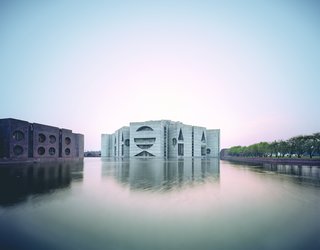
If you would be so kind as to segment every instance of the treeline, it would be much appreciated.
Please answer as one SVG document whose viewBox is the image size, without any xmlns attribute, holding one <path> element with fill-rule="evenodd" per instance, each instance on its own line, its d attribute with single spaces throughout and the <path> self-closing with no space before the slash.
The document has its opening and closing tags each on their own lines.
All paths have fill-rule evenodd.
<svg viewBox="0 0 320 250">
<path fill-rule="evenodd" d="M 228 155 L 232 156 L 253 157 L 289 157 L 296 156 L 300 159 L 302 155 L 307 155 L 311 158 L 316 155 L 320 155 L 320 133 L 315 133 L 312 135 L 300 136 L 296 136 L 291 138 L 287 140 L 280 140 L 269 143 L 267 142 L 261 142 L 247 146 L 237 146 L 231 147 L 228 151 Z"/>
</svg>

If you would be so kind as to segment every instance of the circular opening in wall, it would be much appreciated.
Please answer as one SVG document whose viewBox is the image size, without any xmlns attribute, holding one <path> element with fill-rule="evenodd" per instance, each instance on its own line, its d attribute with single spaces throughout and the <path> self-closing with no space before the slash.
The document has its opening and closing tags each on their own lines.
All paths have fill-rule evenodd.
<svg viewBox="0 0 320 250">
<path fill-rule="evenodd" d="M 49 154 L 51 155 L 55 155 L 56 150 L 54 150 L 56 149 L 52 147 L 50 148 L 49 149 Z"/>
<path fill-rule="evenodd" d="M 206 150 L 207 155 L 208 154 L 212 153 L 211 152 L 211 151 L 208 147 Z"/>
<path fill-rule="evenodd" d="M 39 147 L 38 150 L 38 154 L 40 155 L 44 155 L 45 153 L 45 148 L 43 147 Z"/>
<path fill-rule="evenodd" d="M 23 146 L 16 145 L 15 147 L 14 145 L 13 151 L 14 155 L 18 156 L 23 154 L 23 150 L 24 151 L 22 147 Z"/>
<path fill-rule="evenodd" d="M 45 135 L 41 133 L 41 134 L 38 135 L 38 140 L 41 144 L 42 143 L 46 140 L 46 136 Z"/>
<path fill-rule="evenodd" d="M 21 131 L 14 131 L 13 134 L 13 139 L 17 140 L 15 141 L 20 141 L 24 139 L 24 133 Z"/>
<path fill-rule="evenodd" d="M 130 140 L 128 139 L 125 140 L 125 145 L 128 146 L 130 146 Z"/>
<path fill-rule="evenodd" d="M 66 137 L 65 140 L 65 144 L 68 145 L 72 142 L 71 141 L 70 137 Z"/>
<path fill-rule="evenodd" d="M 70 155 L 70 149 L 68 148 L 65 149 L 65 154 L 68 155 Z"/>
<path fill-rule="evenodd" d="M 175 138 L 173 138 L 172 141 L 173 146 L 175 146 L 177 143 L 177 139 Z"/>
<path fill-rule="evenodd" d="M 56 137 L 54 135 L 50 135 L 49 138 L 50 143 L 55 143 L 56 141 Z"/>
</svg>

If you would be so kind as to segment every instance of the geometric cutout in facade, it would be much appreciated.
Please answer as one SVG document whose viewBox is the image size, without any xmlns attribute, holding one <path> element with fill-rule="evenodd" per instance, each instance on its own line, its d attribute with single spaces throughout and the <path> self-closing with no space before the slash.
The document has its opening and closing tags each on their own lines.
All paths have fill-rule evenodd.
<svg viewBox="0 0 320 250">
<path fill-rule="evenodd" d="M 147 126 L 143 126 L 141 127 L 140 127 L 136 130 L 137 132 L 140 131 L 153 131 L 153 129 L 151 127 Z"/>
<path fill-rule="evenodd" d="M 65 151 L 65 155 L 70 155 L 70 151 L 71 152 L 69 148 L 66 148 Z"/>
<path fill-rule="evenodd" d="M 156 140 L 156 138 L 152 137 L 154 138 L 134 138 L 134 142 L 136 143 L 143 144 L 147 144 L 154 143 Z"/>
<path fill-rule="evenodd" d="M 17 140 L 15 141 L 20 141 L 24 139 L 24 133 L 21 131 L 14 131 L 13 134 L 13 139 Z"/>
<path fill-rule="evenodd" d="M 143 151 L 138 154 L 134 156 L 154 156 L 154 155 L 146 151 Z"/>
<path fill-rule="evenodd" d="M 178 139 L 174 138 L 172 140 L 172 145 L 175 146 L 176 146 L 177 142 L 177 140 Z"/>
<path fill-rule="evenodd" d="M 206 142 L 205 136 L 203 131 L 202 135 L 201 142 Z"/>
<path fill-rule="evenodd" d="M 0 119 L 0 164 L 4 161 L 9 161 L 13 159 L 18 162 L 24 162 L 34 159 L 40 162 L 50 161 L 54 158 L 61 161 L 66 155 L 64 154 L 65 146 L 65 138 L 70 137 L 70 145 L 67 147 L 70 148 L 70 154 L 68 158 L 72 157 L 73 160 L 83 160 L 83 135 L 79 134 L 74 134 L 71 130 L 35 123 L 30 123 L 25 121 L 9 118 L 5 119 Z"/>
<path fill-rule="evenodd" d="M 43 134 L 41 132 L 38 136 L 38 142 L 42 143 L 45 142 L 46 138 L 47 137 Z"/>
<path fill-rule="evenodd" d="M 56 137 L 54 135 L 50 135 L 49 138 L 49 142 L 53 144 L 54 143 L 56 142 Z"/>
<path fill-rule="evenodd" d="M 180 129 L 178 139 L 179 141 L 183 141 L 184 140 L 181 128 Z"/>
<path fill-rule="evenodd" d="M 178 143 L 178 156 L 184 156 L 184 144 L 182 143 Z"/>
<path fill-rule="evenodd" d="M 139 144 L 136 146 L 142 149 L 148 149 L 154 145 L 152 144 L 143 144 L 141 145 Z"/>
<path fill-rule="evenodd" d="M 206 154 L 206 146 L 201 146 L 201 156 L 205 156 Z"/>
<path fill-rule="evenodd" d="M 68 145 L 72 142 L 71 141 L 70 137 L 66 137 L 65 140 L 65 144 Z"/>
<path fill-rule="evenodd" d="M 43 147 L 39 147 L 37 151 L 38 153 L 38 155 L 44 155 L 45 153 L 45 148 Z M 39 136 L 39 138 L 40 138 L 40 137 Z"/>
<path fill-rule="evenodd" d="M 56 150 L 54 150 L 56 149 L 52 147 L 50 148 L 49 149 L 49 154 L 51 155 L 55 155 Z"/>
<path fill-rule="evenodd" d="M 23 150 L 24 151 L 22 146 L 18 145 L 16 145 L 15 147 L 14 145 L 13 151 L 14 155 L 18 156 L 23 154 Z"/>
<path fill-rule="evenodd" d="M 119 129 L 112 134 L 102 134 L 101 139 L 101 147 L 102 157 L 121 156 L 122 148 L 125 148 L 123 156 L 126 157 L 134 157 L 137 155 L 147 155 L 150 153 L 157 157 L 171 158 L 182 157 L 200 157 L 207 153 L 207 147 L 209 147 L 211 152 L 208 157 L 219 157 L 219 130 L 210 130 L 203 127 L 186 125 L 181 123 L 168 120 L 157 120 L 159 121 L 134 122 L 130 123 L 130 126 L 126 126 Z M 125 142 L 121 143 L 113 144 L 114 140 L 118 141 L 122 141 L 122 135 Z M 146 151 L 148 153 L 142 153 L 142 151 Z M 201 149 L 201 146 L 206 146 Z"/>
</svg>

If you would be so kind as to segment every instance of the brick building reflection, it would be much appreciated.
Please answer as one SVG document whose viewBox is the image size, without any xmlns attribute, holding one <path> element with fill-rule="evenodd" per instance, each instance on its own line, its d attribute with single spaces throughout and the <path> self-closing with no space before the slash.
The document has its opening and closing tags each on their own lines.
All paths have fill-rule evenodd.
<svg viewBox="0 0 320 250">
<path fill-rule="evenodd" d="M 65 162 L 63 163 L 56 162 L 52 163 L 48 163 L 20 164 L 4 166 L 1 166 L 0 171 L 0 205 L 4 206 L 9 205 L 13 205 L 16 203 L 25 201 L 30 195 L 41 194 L 52 192 L 58 189 L 68 188 L 71 184 L 72 181 L 81 181 L 83 177 L 83 162 Z"/>
</svg>

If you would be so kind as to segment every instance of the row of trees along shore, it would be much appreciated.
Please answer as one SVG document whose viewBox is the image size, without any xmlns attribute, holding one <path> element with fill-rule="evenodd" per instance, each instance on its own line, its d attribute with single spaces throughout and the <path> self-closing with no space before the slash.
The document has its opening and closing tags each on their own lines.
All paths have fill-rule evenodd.
<svg viewBox="0 0 320 250">
<path fill-rule="evenodd" d="M 267 142 L 261 142 L 247 146 L 237 146 L 231 147 L 228 151 L 228 155 L 232 156 L 249 157 L 296 157 L 300 158 L 305 155 L 311 158 L 314 156 L 320 156 L 320 133 L 315 133 L 311 135 L 299 136 L 293 137 L 287 140 L 280 140 L 269 143 Z"/>
</svg>

